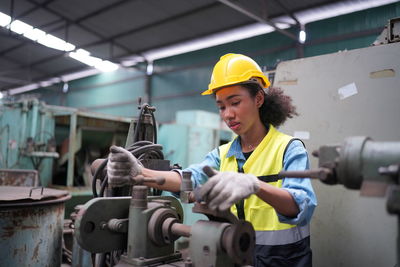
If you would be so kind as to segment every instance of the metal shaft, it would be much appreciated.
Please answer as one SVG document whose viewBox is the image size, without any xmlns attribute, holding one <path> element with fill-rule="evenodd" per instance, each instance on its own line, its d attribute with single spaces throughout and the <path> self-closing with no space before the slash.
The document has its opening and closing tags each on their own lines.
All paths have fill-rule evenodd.
<svg viewBox="0 0 400 267">
<path fill-rule="evenodd" d="M 325 180 L 329 175 L 332 175 L 332 171 L 330 169 L 326 168 L 319 168 L 317 169 L 310 170 L 296 171 L 282 171 L 277 175 L 281 178 L 309 178 Z"/>
<path fill-rule="evenodd" d="M 179 236 L 190 237 L 191 235 L 191 226 L 186 225 L 178 223 L 174 223 L 171 228 L 171 232 L 175 235 Z"/>
</svg>

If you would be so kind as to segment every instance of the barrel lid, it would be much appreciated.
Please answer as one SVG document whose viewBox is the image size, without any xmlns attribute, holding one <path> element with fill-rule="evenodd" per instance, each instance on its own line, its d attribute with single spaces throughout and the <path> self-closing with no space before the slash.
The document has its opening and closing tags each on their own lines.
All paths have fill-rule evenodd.
<svg viewBox="0 0 400 267">
<path fill-rule="evenodd" d="M 62 202 L 67 200 L 71 197 L 68 191 L 48 188 L 40 187 L 0 186 L 0 207 L 8 206 L 29 205 L 52 203 Z"/>
</svg>

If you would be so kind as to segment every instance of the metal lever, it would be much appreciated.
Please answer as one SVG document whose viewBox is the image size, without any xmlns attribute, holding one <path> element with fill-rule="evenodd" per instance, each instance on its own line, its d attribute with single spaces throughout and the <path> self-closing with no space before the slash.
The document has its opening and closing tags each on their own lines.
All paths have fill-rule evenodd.
<svg viewBox="0 0 400 267">
<path fill-rule="evenodd" d="M 163 185 L 165 183 L 165 179 L 164 177 L 160 177 L 150 178 L 142 176 L 137 176 L 133 178 L 132 177 L 132 181 L 134 185 L 141 185 L 145 183 L 155 183 L 159 185 Z"/>
<path fill-rule="evenodd" d="M 319 179 L 324 182 L 328 182 L 331 177 L 332 179 L 333 174 L 332 170 L 328 168 L 321 167 L 316 169 L 299 171 L 283 171 L 279 172 L 278 177 L 281 178 L 308 178 Z"/>
</svg>

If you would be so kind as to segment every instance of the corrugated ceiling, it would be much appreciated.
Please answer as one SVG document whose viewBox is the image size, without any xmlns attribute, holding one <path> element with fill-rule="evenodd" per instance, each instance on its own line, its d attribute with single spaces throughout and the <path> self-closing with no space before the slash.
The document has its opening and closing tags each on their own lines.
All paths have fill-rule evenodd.
<svg viewBox="0 0 400 267">
<path fill-rule="evenodd" d="M 158 48 L 179 43 L 203 36 L 255 23 L 254 19 L 216 0 L 87 0 L 83 1 L 79 0 L 11 0 L 9 1 L 0 1 L 0 12 L 4 13 L 65 40 L 81 48 L 88 50 L 94 56 L 118 63 L 122 58 L 142 53 L 150 49 Z M 87 66 L 66 56 L 66 53 L 43 46 L 2 27 L 0 31 L 0 91 L 87 68 Z M 282 0 L 230 0 L 234 4 L 259 17 L 267 20 L 335 2 L 344 1 L 320 0 L 306 0 L 302 1 Z"/>
</svg>

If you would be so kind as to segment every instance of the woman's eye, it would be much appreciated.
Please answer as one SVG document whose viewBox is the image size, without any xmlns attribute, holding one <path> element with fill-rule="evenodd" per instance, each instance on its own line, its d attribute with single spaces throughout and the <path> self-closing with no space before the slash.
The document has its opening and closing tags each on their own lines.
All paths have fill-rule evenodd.
<svg viewBox="0 0 400 267">
<path fill-rule="evenodd" d="M 239 105 L 240 103 L 240 101 L 236 101 L 238 102 L 233 102 L 232 105 L 235 106 Z"/>
<path fill-rule="evenodd" d="M 220 106 L 217 108 L 221 111 L 225 110 L 225 107 L 221 106 Z"/>
</svg>

